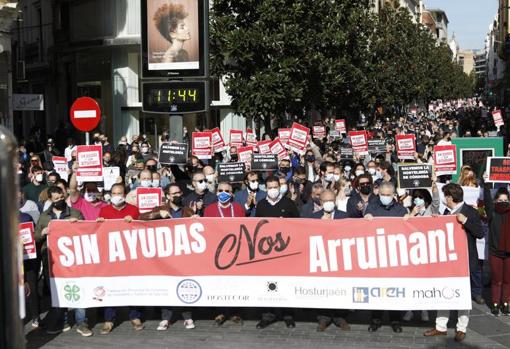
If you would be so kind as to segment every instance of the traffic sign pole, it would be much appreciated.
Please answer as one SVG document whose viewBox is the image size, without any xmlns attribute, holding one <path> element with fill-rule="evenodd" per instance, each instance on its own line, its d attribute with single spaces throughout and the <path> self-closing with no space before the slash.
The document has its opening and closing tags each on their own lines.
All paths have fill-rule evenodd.
<svg viewBox="0 0 510 349">
<path fill-rule="evenodd" d="M 71 122 L 75 128 L 85 133 L 86 139 L 86 144 L 89 145 L 90 141 L 89 132 L 93 130 L 98 126 L 101 119 L 101 112 L 100 108 L 98 104 L 93 98 L 87 97 L 81 97 L 76 99 L 72 106 L 70 110 L 70 118 Z"/>
<path fill-rule="evenodd" d="M 88 131 L 87 133 L 86 131 L 85 138 L 86 145 L 91 145 L 89 144 L 90 142 L 90 136 Z"/>
</svg>

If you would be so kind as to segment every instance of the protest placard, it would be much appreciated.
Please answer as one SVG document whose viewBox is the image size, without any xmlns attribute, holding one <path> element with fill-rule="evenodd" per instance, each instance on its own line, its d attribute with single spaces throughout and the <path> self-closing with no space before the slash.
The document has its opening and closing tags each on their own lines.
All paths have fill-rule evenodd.
<svg viewBox="0 0 510 349">
<path fill-rule="evenodd" d="M 231 162 L 227 163 L 222 163 L 218 164 L 218 182 L 226 181 L 232 183 L 236 183 L 243 182 L 245 173 L 245 162 Z"/>
<path fill-rule="evenodd" d="M 165 143 L 161 145 L 159 155 L 159 160 L 160 164 L 165 165 L 178 165 L 187 163 L 188 153 L 188 143 Z"/>
<path fill-rule="evenodd" d="M 432 188 L 432 165 L 424 164 L 412 164 L 410 165 L 398 165 L 398 187 L 401 189 Z"/>
</svg>

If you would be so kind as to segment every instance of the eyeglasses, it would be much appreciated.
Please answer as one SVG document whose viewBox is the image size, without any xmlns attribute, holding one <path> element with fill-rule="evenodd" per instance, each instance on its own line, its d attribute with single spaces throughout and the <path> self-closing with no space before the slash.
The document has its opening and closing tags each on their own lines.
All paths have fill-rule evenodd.
<svg viewBox="0 0 510 349">
<path fill-rule="evenodd" d="M 195 180 L 195 182 L 200 183 L 206 182 L 206 180 L 205 179 L 201 179 L 199 180 Z"/>
<path fill-rule="evenodd" d="M 218 192 L 221 193 L 222 192 L 231 193 L 231 191 L 229 190 L 218 189 Z"/>
</svg>

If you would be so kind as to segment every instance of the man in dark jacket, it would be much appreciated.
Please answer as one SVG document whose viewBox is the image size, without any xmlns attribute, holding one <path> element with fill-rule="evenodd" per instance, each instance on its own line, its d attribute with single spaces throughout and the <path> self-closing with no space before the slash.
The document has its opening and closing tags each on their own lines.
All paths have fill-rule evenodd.
<svg viewBox="0 0 510 349">
<path fill-rule="evenodd" d="M 392 182 L 382 182 L 379 186 L 379 200 L 371 202 L 365 210 L 365 219 L 371 220 L 375 217 L 406 217 L 408 214 L 408 210 L 395 200 L 395 188 Z M 369 332 L 375 332 L 382 324 L 383 311 L 379 310 L 372 312 L 372 317 L 371 322 L 368 328 Z M 388 311 L 392 329 L 396 333 L 402 332 L 402 328 L 400 324 L 401 313 L 398 311 Z"/>
<path fill-rule="evenodd" d="M 315 213 L 319 212 L 322 208 L 320 201 L 320 197 L 324 189 L 321 183 L 316 183 L 312 186 L 310 198 L 307 203 L 300 207 L 300 218 L 312 218 Z"/>
<path fill-rule="evenodd" d="M 211 204 L 217 202 L 217 196 L 209 191 L 207 185 L 207 181 L 205 176 L 202 171 L 194 172 L 192 179 L 192 183 L 195 190 L 186 196 L 183 201 L 185 206 L 193 208 L 197 215 L 203 216 L 203 212 L 206 207 Z"/>
<path fill-rule="evenodd" d="M 447 208 L 444 214 L 452 215 L 456 215 L 458 222 L 461 223 L 466 233 L 468 244 L 469 260 L 471 275 L 475 272 L 479 270 L 478 261 L 478 256 L 476 244 L 476 239 L 484 237 L 481 220 L 477 210 L 463 202 L 463 191 L 461 186 L 457 184 L 451 183 L 446 185 L 442 188 L 444 195 Z M 442 336 L 447 334 L 447 325 L 449 318 L 449 311 L 438 311 L 436 321 L 436 327 L 425 332 L 423 336 Z M 469 310 L 459 310 L 455 338 L 456 342 L 461 342 L 465 337 L 469 319 Z"/>
<path fill-rule="evenodd" d="M 364 174 L 357 177 L 354 183 L 354 186 L 356 190 L 347 201 L 347 213 L 350 218 L 362 218 L 369 203 L 378 202 L 378 197 L 373 194 L 373 180 L 371 175 L 367 174 Z"/>
</svg>

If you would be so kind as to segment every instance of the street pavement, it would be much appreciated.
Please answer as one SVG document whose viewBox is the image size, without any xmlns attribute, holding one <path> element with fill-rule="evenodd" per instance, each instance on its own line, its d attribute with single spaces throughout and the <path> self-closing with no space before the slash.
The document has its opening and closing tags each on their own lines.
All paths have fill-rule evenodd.
<svg viewBox="0 0 510 349">
<path fill-rule="evenodd" d="M 248 320 L 241 326 L 228 322 L 219 328 L 211 319 L 213 311 L 202 309 L 194 311 L 196 329 L 186 330 L 181 320 L 176 322 L 166 331 L 156 331 L 158 321 L 156 312 L 150 311 L 146 312 L 150 320 L 145 321 L 145 330 L 136 333 L 127 320 L 117 325 L 108 336 L 98 334 L 101 327 L 101 313 L 94 310 L 88 311 L 89 321 L 93 327 L 94 335 L 87 338 L 80 336 L 74 328 L 68 332 L 53 336 L 45 334 L 43 329 L 32 329 L 27 323 L 26 330 L 27 348 L 150 348 L 195 349 L 202 348 L 243 349 L 268 348 L 272 349 L 287 348 L 340 348 L 359 349 L 370 348 L 391 349 L 398 348 L 429 349 L 450 348 L 489 349 L 510 348 L 510 317 L 493 317 L 486 306 L 481 306 L 474 303 L 466 339 L 461 344 L 454 342 L 454 333 L 455 319 L 450 319 L 448 337 L 425 338 L 422 334 L 425 330 L 433 326 L 435 312 L 430 314 L 431 320 L 428 324 L 419 321 L 419 311 L 415 314 L 418 320 L 404 324 L 403 333 L 395 334 L 386 324 L 375 333 L 368 333 L 368 312 L 358 312 L 350 314 L 351 331 L 343 331 L 332 325 L 324 332 L 317 332 L 314 317 L 310 311 L 298 312 L 298 320 L 296 329 L 287 329 L 283 322 L 276 323 L 263 330 L 256 330 L 256 312 L 252 309 L 247 315 Z M 118 313 L 118 318 L 127 319 L 127 313 L 125 309 Z"/>
</svg>

